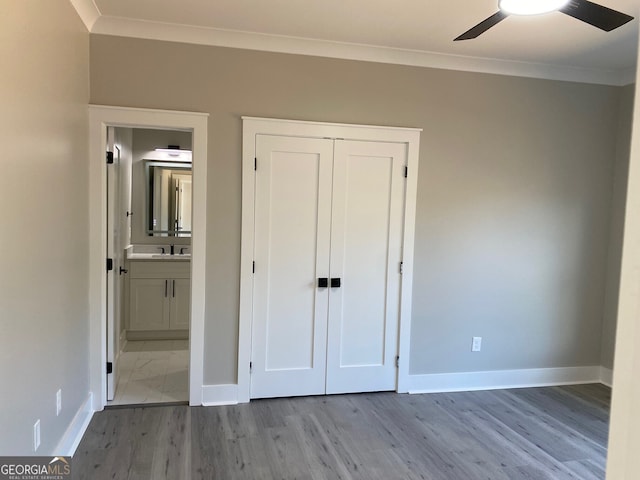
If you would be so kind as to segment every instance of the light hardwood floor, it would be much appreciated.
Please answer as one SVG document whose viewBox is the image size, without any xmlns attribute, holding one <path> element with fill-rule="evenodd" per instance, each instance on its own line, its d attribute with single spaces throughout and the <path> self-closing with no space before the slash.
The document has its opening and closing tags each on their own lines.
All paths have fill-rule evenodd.
<svg viewBox="0 0 640 480">
<path fill-rule="evenodd" d="M 112 409 L 96 413 L 73 459 L 74 479 L 193 479 L 222 480 L 245 479 L 360 479 L 364 480 L 425 479 L 441 480 L 564 479 L 587 480 L 604 478 L 610 398 L 610 388 L 597 384 L 575 386 L 440 394 L 408 395 L 383 393 L 260 400 L 237 406 L 211 407 L 172 406 Z"/>
</svg>

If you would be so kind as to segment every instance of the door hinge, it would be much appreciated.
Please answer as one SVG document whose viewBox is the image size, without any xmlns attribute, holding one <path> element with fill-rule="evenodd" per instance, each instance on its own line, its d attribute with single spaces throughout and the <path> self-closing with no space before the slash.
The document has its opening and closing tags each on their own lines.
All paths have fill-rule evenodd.
<svg viewBox="0 0 640 480">
<path fill-rule="evenodd" d="M 401 261 L 399 265 L 399 272 L 401 276 L 403 273 L 403 262 Z"/>
<path fill-rule="evenodd" d="M 404 177 L 407 178 L 408 176 L 408 166 L 405 166 L 404 169 Z"/>
<path fill-rule="evenodd" d="M 253 261 L 252 264 L 252 273 L 255 273 L 255 261 Z"/>
<path fill-rule="evenodd" d="M 106 365 L 106 373 L 108 374 L 112 374 L 113 370 L 113 366 L 112 362 L 107 362 Z"/>
<path fill-rule="evenodd" d="M 111 258 L 107 258 L 106 261 L 106 267 L 107 271 L 109 271 L 113 270 L 113 259 Z"/>
<path fill-rule="evenodd" d="M 399 358 L 401 357 L 397 356 L 396 355 L 395 364 L 396 368 L 399 368 Z"/>
<path fill-rule="evenodd" d="M 111 151 L 107 151 L 106 154 L 106 160 L 107 164 L 113 164 L 114 162 L 114 153 Z"/>
<path fill-rule="evenodd" d="M 257 171 L 257 157 L 254 157 L 254 170 Z"/>
<path fill-rule="evenodd" d="M 251 375 L 252 371 L 252 362 L 250 362 L 249 365 L 249 372 Z"/>
</svg>

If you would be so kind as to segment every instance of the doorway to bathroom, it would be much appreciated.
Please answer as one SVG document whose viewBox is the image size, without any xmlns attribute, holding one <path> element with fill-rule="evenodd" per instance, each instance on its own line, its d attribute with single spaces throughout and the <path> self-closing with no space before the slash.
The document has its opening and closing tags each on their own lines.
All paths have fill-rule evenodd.
<svg viewBox="0 0 640 480">
<path fill-rule="evenodd" d="M 107 254 L 111 261 L 112 275 L 108 275 L 107 290 L 107 358 L 111 367 L 107 372 L 107 406 L 141 404 L 185 402 L 189 399 L 188 378 L 191 281 L 192 169 L 192 132 L 179 130 L 107 127 Z"/>
<path fill-rule="evenodd" d="M 107 405 L 189 401 L 190 405 L 202 405 L 206 234 L 207 114 L 91 105 L 89 109 L 91 158 L 89 183 L 90 199 L 90 337 L 92 408 L 100 411 Z"/>
</svg>

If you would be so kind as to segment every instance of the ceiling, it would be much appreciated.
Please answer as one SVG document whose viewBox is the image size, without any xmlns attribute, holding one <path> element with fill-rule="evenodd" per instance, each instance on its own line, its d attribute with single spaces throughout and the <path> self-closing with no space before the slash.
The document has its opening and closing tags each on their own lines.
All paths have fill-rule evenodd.
<svg viewBox="0 0 640 480">
<path fill-rule="evenodd" d="M 497 0 L 326 0 L 318 1 L 294 0 L 71 0 L 91 32 L 194 43 L 422 66 L 618 85 L 632 83 L 635 79 L 640 9 L 639 0 L 602 0 L 597 3 L 635 16 L 633 21 L 609 33 L 605 32 L 558 12 L 530 17 L 511 16 L 475 40 L 452 42 L 455 37 L 498 11 Z"/>
</svg>

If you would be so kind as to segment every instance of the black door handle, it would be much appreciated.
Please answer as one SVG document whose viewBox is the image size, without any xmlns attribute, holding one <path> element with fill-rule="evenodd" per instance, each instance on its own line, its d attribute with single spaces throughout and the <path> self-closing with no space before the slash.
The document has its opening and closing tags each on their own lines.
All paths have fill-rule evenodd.
<svg viewBox="0 0 640 480">
<path fill-rule="evenodd" d="M 324 277 L 320 278 L 318 278 L 318 282 L 317 284 L 318 288 L 327 288 L 328 286 L 328 278 Z"/>
<path fill-rule="evenodd" d="M 121 265 L 119 269 L 119 273 L 120 275 L 127 274 L 128 272 L 128 270 L 123 268 Z"/>
<path fill-rule="evenodd" d="M 331 278 L 331 282 L 330 283 L 332 288 L 337 288 L 341 287 L 341 278 Z"/>
</svg>

